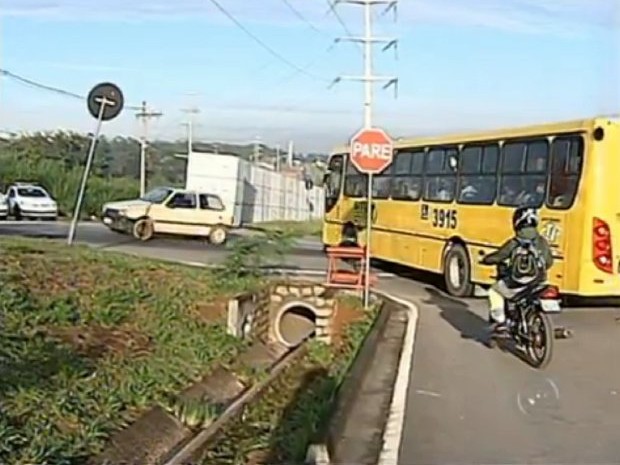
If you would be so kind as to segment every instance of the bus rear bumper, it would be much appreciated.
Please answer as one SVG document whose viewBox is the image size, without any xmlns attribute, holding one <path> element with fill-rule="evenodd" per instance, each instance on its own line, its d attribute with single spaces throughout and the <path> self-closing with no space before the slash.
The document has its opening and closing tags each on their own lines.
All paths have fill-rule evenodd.
<svg viewBox="0 0 620 465">
<path fill-rule="evenodd" d="M 620 275 L 614 274 L 616 275 L 605 277 L 591 277 L 582 281 L 578 292 L 573 293 L 569 292 L 568 293 L 579 297 L 592 298 L 620 298 Z"/>
</svg>

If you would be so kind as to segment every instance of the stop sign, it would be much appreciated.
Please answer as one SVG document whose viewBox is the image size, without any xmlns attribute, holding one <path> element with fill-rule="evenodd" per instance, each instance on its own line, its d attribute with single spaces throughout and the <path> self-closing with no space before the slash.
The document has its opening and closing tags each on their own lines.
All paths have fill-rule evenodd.
<svg viewBox="0 0 620 465">
<path fill-rule="evenodd" d="M 392 163 L 393 157 L 393 144 L 391 139 L 386 132 L 378 128 L 369 128 L 360 130 L 352 137 L 350 145 L 350 159 L 353 164 L 360 172 L 370 174 L 377 174 L 383 171 Z"/>
</svg>

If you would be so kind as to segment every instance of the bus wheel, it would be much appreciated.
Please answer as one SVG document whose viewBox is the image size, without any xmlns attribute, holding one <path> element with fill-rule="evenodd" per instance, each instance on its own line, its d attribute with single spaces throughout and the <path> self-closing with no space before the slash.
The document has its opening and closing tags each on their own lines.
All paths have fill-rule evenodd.
<svg viewBox="0 0 620 465">
<path fill-rule="evenodd" d="M 475 287 L 471 281 L 471 267 L 469 257 L 465 248 L 459 244 L 453 244 L 448 250 L 445 256 L 444 263 L 444 278 L 446 287 L 449 294 L 458 297 L 468 297 L 472 295 Z"/>
</svg>

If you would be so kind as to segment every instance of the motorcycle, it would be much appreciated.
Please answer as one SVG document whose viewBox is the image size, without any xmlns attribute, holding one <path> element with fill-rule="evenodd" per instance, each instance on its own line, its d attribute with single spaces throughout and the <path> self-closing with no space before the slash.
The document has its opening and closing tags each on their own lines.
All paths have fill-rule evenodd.
<svg viewBox="0 0 620 465">
<path fill-rule="evenodd" d="M 505 299 L 505 311 L 507 322 L 508 336 L 525 355 L 528 363 L 535 368 L 542 369 L 546 367 L 551 360 L 553 352 L 555 333 L 551 319 L 549 315 L 561 313 L 560 297 L 558 287 L 538 282 L 526 287 L 509 299 Z M 506 276 L 508 270 L 506 264 L 499 264 L 497 278 L 501 279 Z M 502 338 L 492 335 L 487 343 L 490 348 L 495 348 Z"/>
</svg>

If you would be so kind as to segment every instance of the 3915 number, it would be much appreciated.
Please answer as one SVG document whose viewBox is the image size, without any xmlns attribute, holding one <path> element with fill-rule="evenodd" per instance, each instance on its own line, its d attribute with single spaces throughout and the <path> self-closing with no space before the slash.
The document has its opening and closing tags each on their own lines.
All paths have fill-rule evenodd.
<svg viewBox="0 0 620 465">
<path fill-rule="evenodd" d="M 452 209 L 444 209 L 434 208 L 432 210 L 431 223 L 433 227 L 453 229 L 457 228 L 458 222 L 457 215 L 457 211 Z"/>
</svg>

